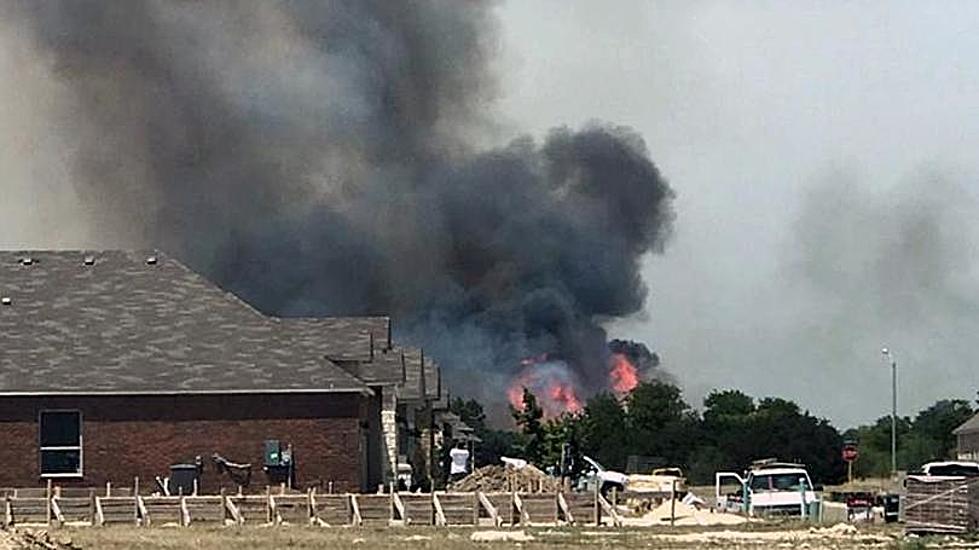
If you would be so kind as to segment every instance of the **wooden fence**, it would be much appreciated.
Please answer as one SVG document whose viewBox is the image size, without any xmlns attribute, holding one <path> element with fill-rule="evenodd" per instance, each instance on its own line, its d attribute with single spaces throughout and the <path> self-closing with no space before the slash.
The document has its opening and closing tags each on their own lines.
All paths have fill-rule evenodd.
<svg viewBox="0 0 979 550">
<path fill-rule="evenodd" d="M 125 524 L 142 526 L 165 525 L 189 526 L 199 524 L 245 525 L 307 524 L 321 526 L 393 526 L 428 525 L 432 526 L 621 525 L 621 521 L 613 506 L 599 494 L 562 492 L 552 493 L 460 493 L 318 494 L 314 489 L 304 493 L 267 490 L 264 495 L 238 494 L 164 496 L 139 494 L 138 486 L 121 490 L 108 487 L 104 490 L 53 487 L 49 484 L 45 489 L 0 489 L 3 495 L 5 525 L 98 526 Z"/>
</svg>

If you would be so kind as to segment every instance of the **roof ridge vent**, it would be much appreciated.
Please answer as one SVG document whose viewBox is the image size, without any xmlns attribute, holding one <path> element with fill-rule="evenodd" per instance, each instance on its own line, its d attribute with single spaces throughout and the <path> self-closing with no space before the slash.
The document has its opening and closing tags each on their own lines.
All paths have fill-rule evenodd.
<svg viewBox="0 0 979 550">
<path fill-rule="evenodd" d="M 88 255 L 83 258 L 83 262 L 85 266 L 90 266 L 95 264 L 95 257 L 91 255 Z"/>
<path fill-rule="evenodd" d="M 146 258 L 146 264 L 149 265 L 155 265 L 158 263 L 158 259 L 156 255 L 151 255 Z"/>
<path fill-rule="evenodd" d="M 0 299 L 0 304 L 8 306 L 12 304 L 12 299 L 9 297 L 5 296 L 1 298 Z"/>
<path fill-rule="evenodd" d="M 33 264 L 34 262 L 33 258 L 29 256 L 25 256 L 21 258 L 20 263 L 23 265 L 28 266 Z"/>
</svg>

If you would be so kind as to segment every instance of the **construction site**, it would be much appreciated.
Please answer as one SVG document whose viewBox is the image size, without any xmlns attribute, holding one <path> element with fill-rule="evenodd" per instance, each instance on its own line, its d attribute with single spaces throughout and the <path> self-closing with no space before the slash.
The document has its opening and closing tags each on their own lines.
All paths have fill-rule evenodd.
<svg viewBox="0 0 979 550">
<path fill-rule="evenodd" d="M 284 486 L 266 488 L 264 494 L 224 493 L 215 495 L 191 494 L 170 496 L 140 490 L 138 478 L 131 487 L 108 484 L 100 489 L 64 488 L 51 483 L 42 489 L 3 489 L 4 521 L 0 537 L 0 549 L 126 548 L 136 544 L 146 548 L 270 547 L 280 544 L 301 548 L 341 548 L 348 544 L 368 544 L 370 548 L 491 547 L 545 547 L 601 544 L 625 548 L 697 548 L 707 545 L 741 548 L 797 547 L 820 548 L 899 548 L 916 540 L 931 545 L 966 547 L 979 522 L 978 474 L 942 471 L 908 477 L 893 518 L 887 504 L 845 485 L 812 495 L 808 504 L 802 491 L 788 496 L 801 496 L 794 510 L 759 505 L 767 494 L 744 487 L 743 496 L 754 495 L 754 506 L 724 497 L 708 503 L 707 488 L 687 488 L 681 478 L 659 475 L 635 476 L 625 491 L 571 491 L 560 481 L 529 465 L 518 467 L 487 465 L 455 483 L 448 491 L 322 494 L 311 488 L 303 493 Z M 789 465 L 769 463 L 750 474 L 756 476 L 785 470 Z"/>
<path fill-rule="evenodd" d="M 972 342 L 979 327 L 979 102 L 979 4 L 734 2 L 542 0 L 256 0 L 0 0 L 0 550 L 325 548 L 329 549 L 596 548 L 979 548 L 979 376 Z"/>
</svg>

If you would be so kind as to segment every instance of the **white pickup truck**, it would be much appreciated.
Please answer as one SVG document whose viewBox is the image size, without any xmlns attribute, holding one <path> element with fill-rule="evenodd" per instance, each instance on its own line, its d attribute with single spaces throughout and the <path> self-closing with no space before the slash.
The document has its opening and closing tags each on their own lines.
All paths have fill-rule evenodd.
<svg viewBox="0 0 979 550">
<path fill-rule="evenodd" d="M 579 490 L 594 491 L 597 487 L 603 496 L 607 496 L 614 489 L 620 492 L 625 490 L 628 483 L 628 476 L 620 472 L 607 469 L 595 460 L 587 456 L 582 456 L 585 463 L 584 471 L 579 480 Z"/>
<path fill-rule="evenodd" d="M 819 495 L 812 484 L 809 474 L 803 465 L 770 461 L 766 461 L 753 465 L 743 476 L 733 472 L 719 472 L 715 474 L 715 494 L 718 507 L 725 510 L 733 510 L 745 512 L 750 515 L 790 515 L 807 516 L 814 504 L 819 503 Z M 725 493 L 725 487 L 735 491 Z"/>
</svg>

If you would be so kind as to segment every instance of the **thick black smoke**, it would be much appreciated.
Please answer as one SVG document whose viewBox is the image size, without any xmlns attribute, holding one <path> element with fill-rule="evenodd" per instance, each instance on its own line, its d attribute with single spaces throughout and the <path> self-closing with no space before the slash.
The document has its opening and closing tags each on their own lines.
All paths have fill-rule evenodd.
<svg viewBox="0 0 979 550">
<path fill-rule="evenodd" d="M 624 355 L 635 368 L 641 373 L 650 373 L 660 365 L 660 359 L 657 353 L 653 352 L 643 343 L 633 341 L 617 339 L 612 339 L 608 345 L 610 353 Z"/>
<path fill-rule="evenodd" d="M 206 2 L 9 2 L 0 7 L 0 16 L 24 29 L 70 94 L 73 116 L 57 129 L 73 137 L 72 177 L 76 190 L 99 223 L 126 233 L 133 245 L 166 248 L 263 310 L 280 315 L 392 314 L 403 336 L 425 345 L 460 382 L 471 376 L 508 376 L 523 356 L 545 352 L 567 360 L 588 390 L 606 384 L 606 336 L 600 322 L 639 311 L 647 294 L 638 269 L 641 256 L 661 249 L 672 223 L 671 190 L 653 164 L 641 138 L 629 129 L 596 122 L 580 130 L 557 128 L 540 143 L 522 137 L 501 148 L 478 152 L 474 145 L 494 114 L 487 106 L 495 93 L 490 67 L 497 38 L 491 3 L 451 0 L 393 2 L 386 0 L 283 2 L 212 1 Z M 478 387 L 500 388 L 491 379 Z"/>
</svg>

